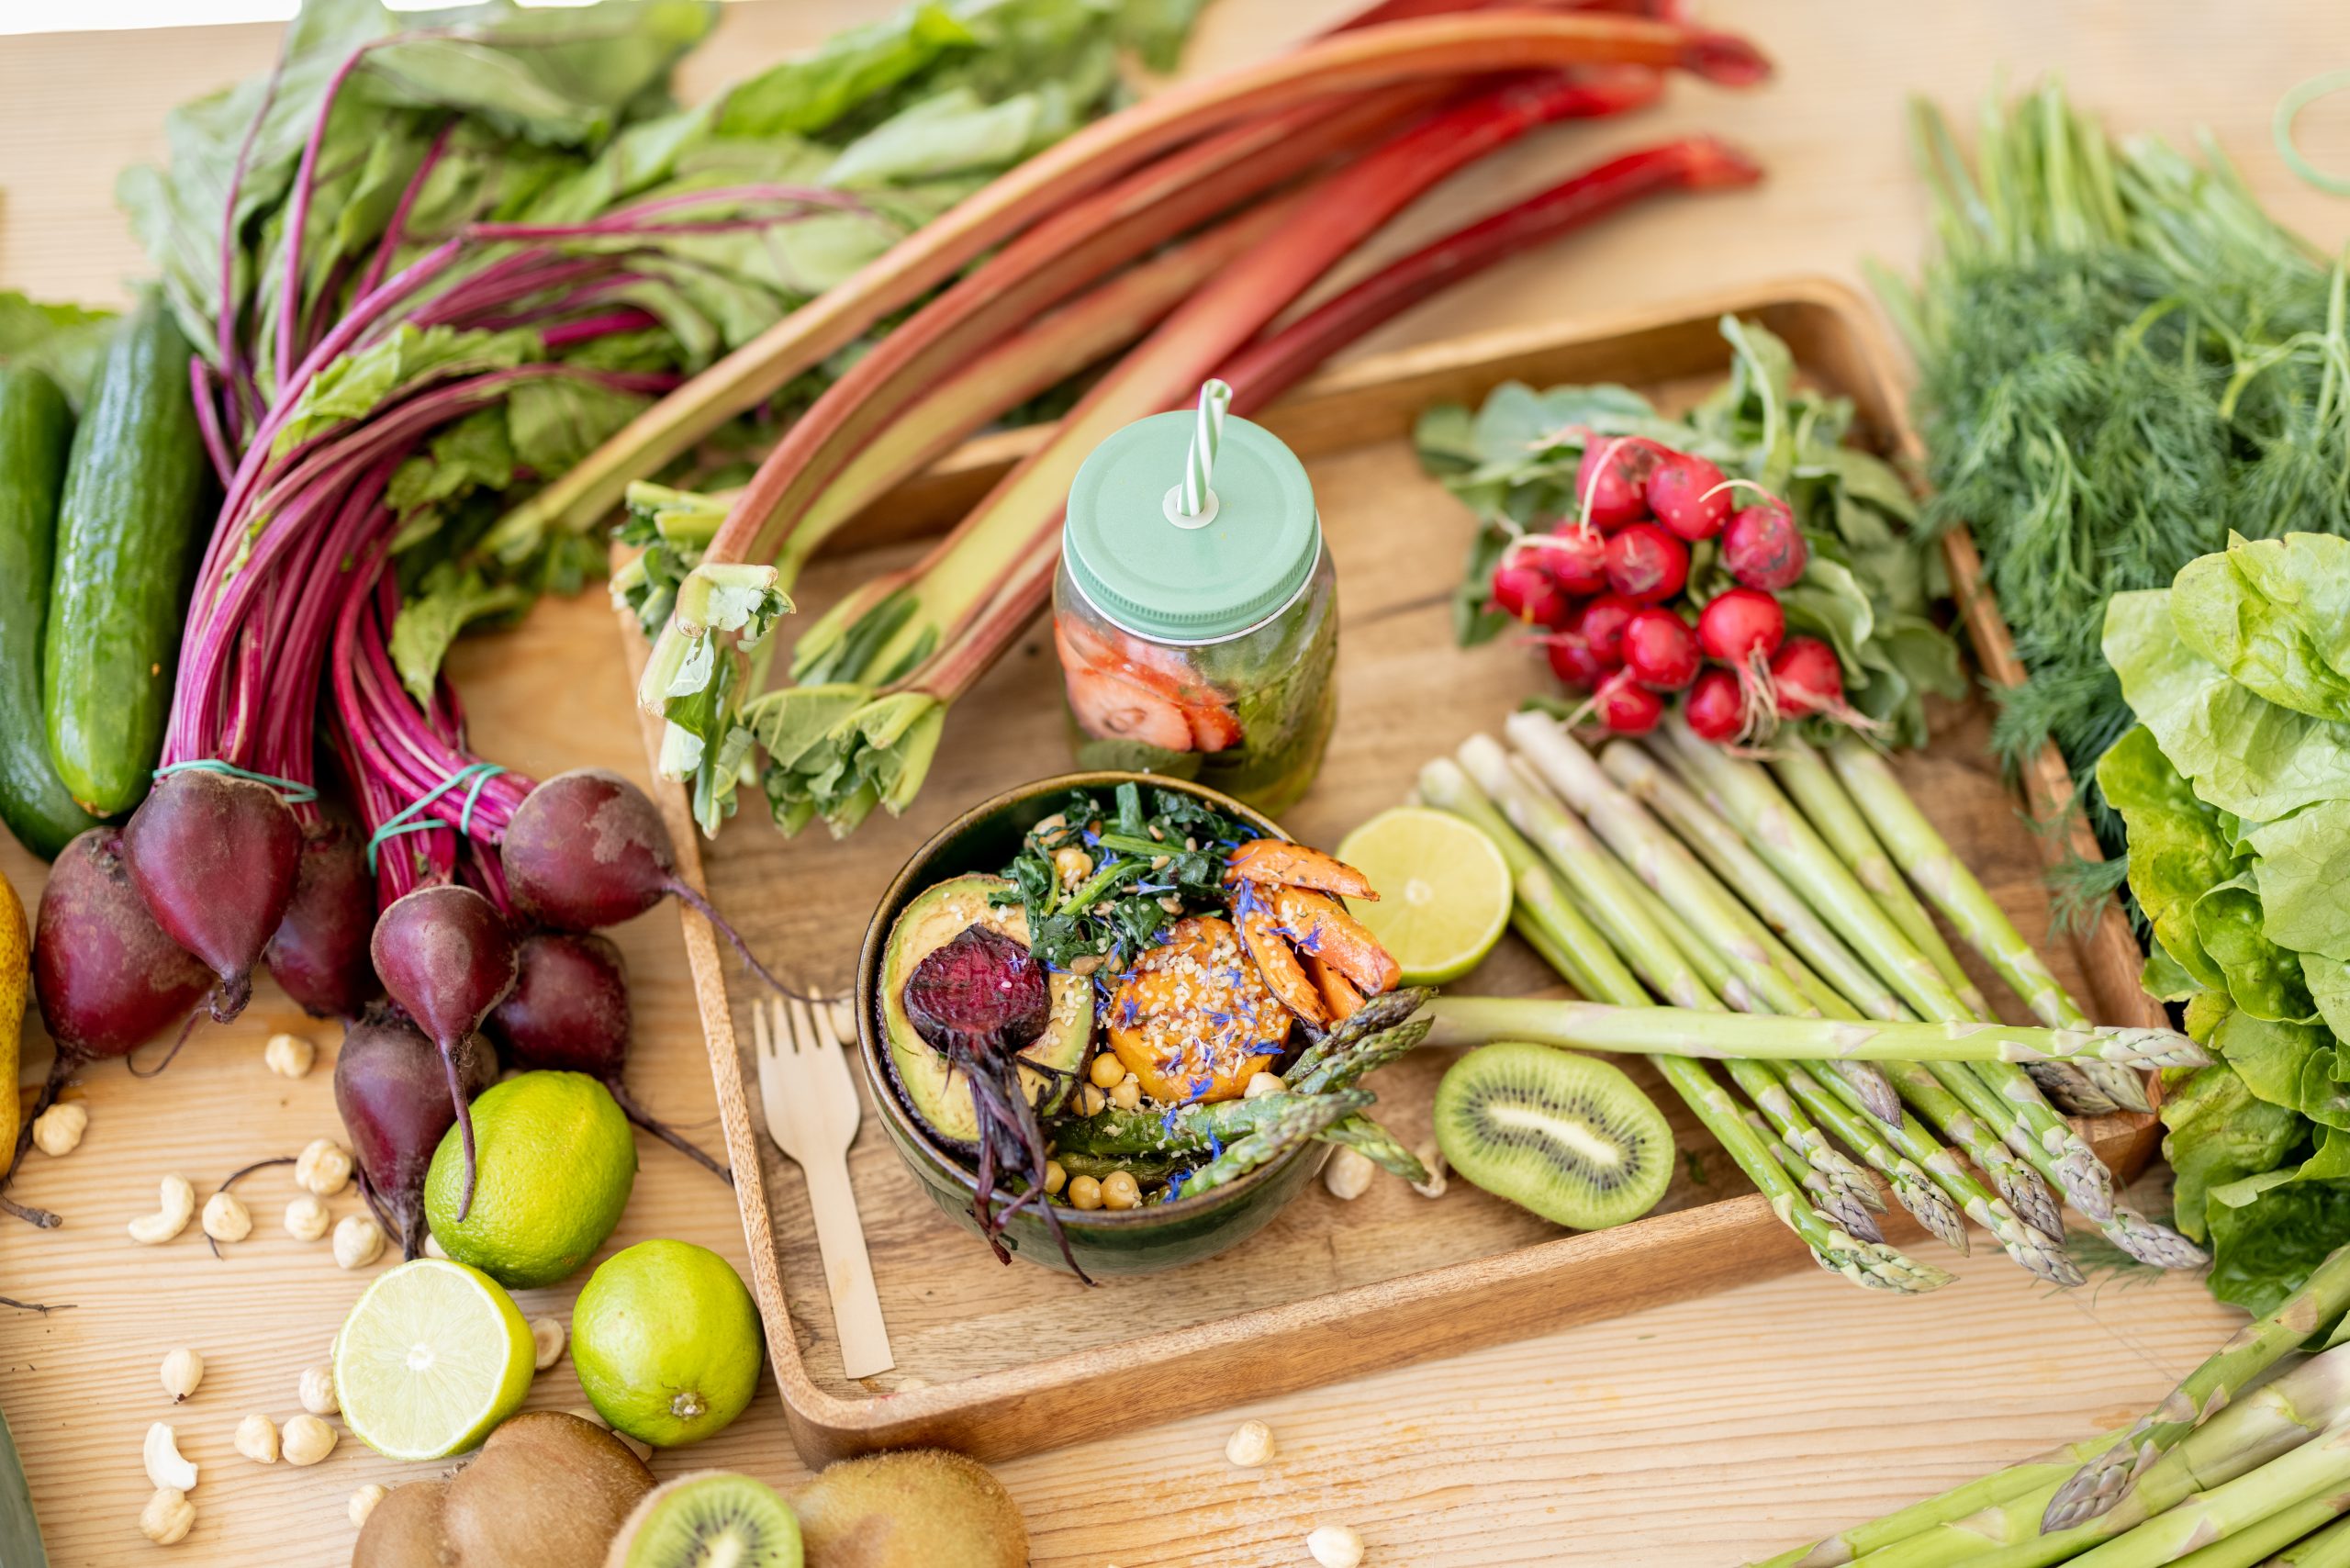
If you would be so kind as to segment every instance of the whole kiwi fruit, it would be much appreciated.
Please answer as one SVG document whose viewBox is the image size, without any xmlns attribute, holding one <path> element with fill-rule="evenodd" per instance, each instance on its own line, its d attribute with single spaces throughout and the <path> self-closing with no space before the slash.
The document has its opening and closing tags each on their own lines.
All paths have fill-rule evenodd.
<svg viewBox="0 0 2350 1568">
<path fill-rule="evenodd" d="M 577 1568 L 601 1562 L 608 1546 L 636 1503 L 655 1486 L 651 1472 L 613 1434 L 578 1417 L 554 1411 L 515 1416 L 494 1430 L 476 1458 L 446 1482 L 414 1482 L 393 1490 L 371 1515 L 353 1551 L 353 1568 Z"/>
<path fill-rule="evenodd" d="M 831 1464 L 792 1499 L 803 1538 L 807 1568 L 1027 1568 L 1030 1546 L 1024 1520 L 1009 1494 L 988 1470 L 963 1455 L 942 1450 L 910 1450 L 862 1457 Z"/>
<path fill-rule="evenodd" d="M 1449 1068 L 1433 1100 L 1438 1143 L 1453 1170 L 1477 1186 L 1572 1229 L 1595 1230 L 1628 1222 L 1648 1213 L 1664 1195 L 1673 1170 L 1674 1151 L 1670 1127 L 1653 1103 L 1623 1071 L 1606 1061 L 1538 1044 L 1505 1042 L 1478 1047 Z"/>
</svg>

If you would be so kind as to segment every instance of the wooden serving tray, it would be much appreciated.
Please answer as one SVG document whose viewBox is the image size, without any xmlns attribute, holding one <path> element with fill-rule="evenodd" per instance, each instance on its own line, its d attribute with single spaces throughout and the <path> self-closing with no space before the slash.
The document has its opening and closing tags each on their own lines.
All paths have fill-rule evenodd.
<svg viewBox="0 0 2350 1568">
<path fill-rule="evenodd" d="M 898 1365 L 890 1373 L 854 1383 L 844 1374 L 802 1177 L 768 1140 L 753 1094 L 747 1009 L 763 992 L 689 913 L 684 927 L 773 1367 L 797 1448 L 811 1463 L 871 1449 L 933 1442 L 998 1459 L 1706 1293 L 1804 1264 L 1808 1254 L 1643 1063 L 1633 1062 L 1673 1122 L 1684 1162 L 1653 1214 L 1613 1231 L 1572 1235 L 1459 1181 L 1433 1202 L 1388 1178 L 1349 1204 L 1314 1186 L 1257 1237 L 1203 1264 L 1092 1288 L 1037 1266 L 1006 1265 L 934 1209 L 867 1115 L 850 1168 Z M 1892 357 L 1864 304 L 1838 284 L 1808 281 L 1697 300 L 1673 313 L 1639 312 L 1416 348 L 1359 362 L 1304 386 L 1263 420 L 1305 458 L 1341 577 L 1340 722 L 1317 785 L 1284 824 L 1307 842 L 1333 845 L 1351 824 L 1406 797 L 1418 767 L 1551 685 L 1540 660 L 1507 638 L 1465 652 L 1453 645 L 1448 605 L 1473 520 L 1420 469 L 1408 438 L 1419 410 L 1439 400 L 1478 401 L 1495 385 L 1622 381 L 1670 403 L 1695 399 L 1727 373 L 1729 352 L 1715 325 L 1724 312 L 1757 319 L 1788 342 L 1807 378 L 1856 402 L 1859 437 L 1887 453 L 1913 453 Z M 659 793 L 684 865 L 757 950 L 803 983 L 845 990 L 868 915 L 897 868 L 940 825 L 974 800 L 1069 767 L 1056 661 L 1042 630 L 1029 634 L 956 711 L 923 793 L 904 819 L 872 818 L 848 842 L 777 834 L 754 793 L 706 853 L 677 786 Z M 2050 931 L 2043 868 L 2060 836 L 2030 824 L 1989 758 L 1984 703 L 1939 707 L 1930 747 L 1898 761 L 1904 780 L 2029 936 Z M 951 521 L 1041 433 L 1028 430 L 974 442 L 843 532 L 852 546 L 819 557 L 795 592 L 809 617 Z M 2155 1012 L 2137 986 L 2142 958 L 2117 910 L 2085 935 L 2053 942 L 2050 961 L 2102 1022 L 2146 1022 Z M 1427 1050 L 1374 1076 L 1379 1116 L 1411 1145 L 1427 1137 L 1429 1095 L 1451 1053 Z M 1951 545 L 1952 572 L 1979 664 L 1996 678 L 2015 678 L 2013 655 L 1964 539 Z M 1490 994 L 1557 990 L 1554 977 L 1513 936 L 1456 990 Z M 2159 1126 L 2143 1115 L 2099 1118 L 2087 1130 L 2107 1161 L 2132 1175 L 2152 1153 Z M 2031 785 L 2040 809 L 2065 798 L 2044 770 Z M 2013 998 L 1979 969 L 1976 979 L 2020 1021 Z M 636 666 L 647 650 L 623 615 Z"/>
</svg>

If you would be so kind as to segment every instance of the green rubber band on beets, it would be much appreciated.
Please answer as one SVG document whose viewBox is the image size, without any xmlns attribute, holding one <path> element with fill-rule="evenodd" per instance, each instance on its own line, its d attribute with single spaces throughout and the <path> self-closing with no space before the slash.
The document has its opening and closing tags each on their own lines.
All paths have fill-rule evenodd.
<svg viewBox="0 0 2350 1568">
<path fill-rule="evenodd" d="M 2294 139 L 2294 123 L 2300 111 L 2318 99 L 2350 89 L 2350 69 L 2327 73 L 2311 78 L 2290 89 L 2278 102 L 2271 124 L 2277 152 L 2291 172 L 2315 188 L 2334 196 L 2350 196 L 2350 175 L 2331 174 L 2318 169 L 2304 156 Z"/>
<path fill-rule="evenodd" d="M 158 780 L 175 773 L 193 770 L 218 772 L 231 777 L 269 786 L 279 791 L 288 804 L 303 803 L 318 800 L 319 792 L 315 787 L 286 778 L 247 770 L 218 759 L 192 759 L 162 767 L 153 770 L 151 777 Z"/>
<path fill-rule="evenodd" d="M 492 778 L 509 771 L 503 766 L 483 760 L 460 768 L 378 826 L 366 846 L 366 857 L 371 875 L 375 871 L 379 846 L 386 840 L 402 834 L 433 830 L 445 824 L 419 813 L 459 785 L 472 779 L 462 804 L 458 831 L 470 837 L 470 820 L 483 789 Z"/>
</svg>

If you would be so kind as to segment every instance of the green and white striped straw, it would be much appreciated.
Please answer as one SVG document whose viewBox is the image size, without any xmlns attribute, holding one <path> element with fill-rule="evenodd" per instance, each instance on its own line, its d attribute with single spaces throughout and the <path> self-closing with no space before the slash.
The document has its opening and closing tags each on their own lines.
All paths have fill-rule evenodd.
<svg viewBox="0 0 2350 1568">
<path fill-rule="evenodd" d="M 1201 388 L 1196 412 L 1195 426 L 1188 454 L 1180 509 L 1185 517 L 1197 517 L 1209 509 L 1214 498 L 1210 486 L 1220 441 L 1222 425 L 1233 394 L 1229 386 L 1219 379 L 1209 379 Z"/>
</svg>

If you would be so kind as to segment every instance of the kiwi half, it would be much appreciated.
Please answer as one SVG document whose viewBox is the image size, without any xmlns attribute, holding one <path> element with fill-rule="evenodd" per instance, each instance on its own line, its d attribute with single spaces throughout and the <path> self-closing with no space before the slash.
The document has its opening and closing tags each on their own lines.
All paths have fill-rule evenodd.
<svg viewBox="0 0 2350 1568">
<path fill-rule="evenodd" d="M 801 1535 L 793 1510 L 775 1491 L 750 1476 L 712 1470 L 689 1473 L 665 1484 L 643 1496 L 613 1540 L 606 1558 L 606 1568 L 803 1568 Z"/>
<path fill-rule="evenodd" d="M 1540 1045 L 1505 1041 L 1469 1051 L 1445 1073 L 1434 1099 L 1437 1140 L 1451 1168 L 1476 1185 L 1565 1226 L 1590 1231 L 1619 1225 L 1643 1215 L 1662 1197 L 1671 1178 L 1674 1152 L 1670 1129 L 1653 1102 L 1619 1070 L 1607 1062 Z"/>
</svg>

